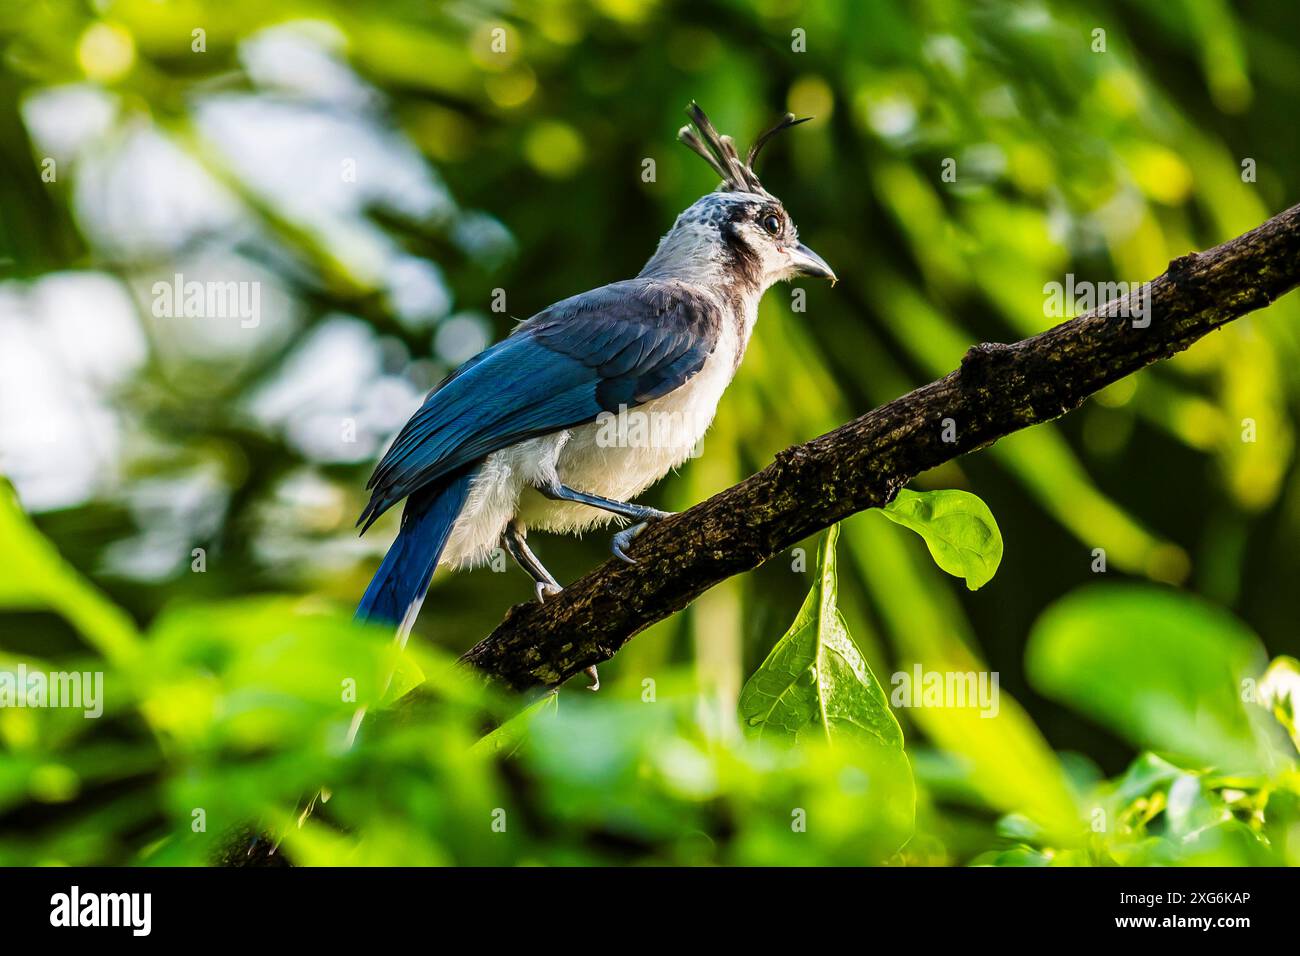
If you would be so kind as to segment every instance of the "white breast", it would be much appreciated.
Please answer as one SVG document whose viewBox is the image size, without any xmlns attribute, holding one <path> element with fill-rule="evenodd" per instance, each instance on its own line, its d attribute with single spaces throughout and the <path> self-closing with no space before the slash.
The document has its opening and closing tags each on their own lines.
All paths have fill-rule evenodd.
<svg viewBox="0 0 1300 956">
<path fill-rule="evenodd" d="M 674 468 L 699 453 L 700 442 L 713 419 L 721 396 L 732 379 L 753 327 L 758 300 L 747 304 L 741 326 L 725 319 L 715 348 L 697 374 L 670 394 L 589 424 L 518 444 L 489 455 L 472 484 L 469 497 L 444 552 L 443 563 L 458 567 L 483 563 L 497 546 L 507 524 L 516 516 L 525 527 L 560 533 L 578 533 L 616 520 L 611 513 L 584 505 L 548 500 L 535 489 L 555 479 L 576 490 L 622 501 L 632 500 Z"/>
</svg>

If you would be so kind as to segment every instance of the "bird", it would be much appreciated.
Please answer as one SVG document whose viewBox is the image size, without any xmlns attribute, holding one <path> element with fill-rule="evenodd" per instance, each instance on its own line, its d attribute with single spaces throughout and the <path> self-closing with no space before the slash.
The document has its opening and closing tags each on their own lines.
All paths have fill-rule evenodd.
<svg viewBox="0 0 1300 956">
<path fill-rule="evenodd" d="M 382 456 L 366 486 L 371 495 L 357 522 L 363 533 L 383 514 L 405 498 L 399 531 L 358 605 L 356 619 L 391 624 L 404 647 L 439 564 L 458 569 L 484 564 L 502 547 L 532 579 L 537 600 L 545 602 L 562 588 L 526 542 L 529 531 L 576 534 L 616 521 L 629 523 L 614 535 L 610 547 L 616 557 L 635 564 L 633 540 L 649 523 L 670 514 L 632 500 L 691 456 L 740 364 L 755 327 L 761 297 L 776 282 L 802 276 L 837 280 L 827 261 L 799 241 L 797 228 L 781 202 L 763 187 L 753 166 L 771 136 L 806 121 L 790 113 L 757 138 L 743 163 L 730 136 L 720 135 L 694 100 L 677 137 L 722 178 L 719 185 L 680 213 L 638 275 L 564 299 L 518 324 L 507 337 L 465 362 L 431 391 Z M 599 676 L 590 668 L 591 689 L 599 688 Z M 641 427 L 617 427 L 635 418 Z"/>
</svg>

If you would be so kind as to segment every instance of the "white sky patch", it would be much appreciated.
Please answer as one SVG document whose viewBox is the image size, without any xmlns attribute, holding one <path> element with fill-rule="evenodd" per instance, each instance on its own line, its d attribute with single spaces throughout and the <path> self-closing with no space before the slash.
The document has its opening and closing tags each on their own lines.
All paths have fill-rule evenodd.
<svg viewBox="0 0 1300 956">
<path fill-rule="evenodd" d="M 514 238 L 506 226 L 493 216 L 481 211 L 465 211 L 457 220 L 452 230 L 453 241 L 469 256 L 490 269 L 498 268 L 514 255 L 516 248 Z"/>
<path fill-rule="evenodd" d="M 438 266 L 411 255 L 369 216 L 376 209 L 446 234 L 468 254 L 489 265 L 499 264 L 515 250 L 508 230 L 490 215 L 461 212 L 438 174 L 416 147 L 386 121 L 384 95 L 353 71 L 342 55 L 346 39 L 329 23 L 303 20 L 268 28 L 242 42 L 238 55 L 258 91 L 209 93 L 195 100 L 190 109 L 200 145 L 216 168 L 211 168 L 153 125 L 147 114 L 126 112 L 118 98 L 90 85 L 66 85 L 33 93 L 24 103 L 24 117 L 40 150 L 74 166 L 73 205 L 86 238 L 102 256 L 117 262 L 156 262 L 201 242 L 231 249 L 270 240 L 237 191 L 225 184 L 215 170 L 226 169 L 260 202 L 311 233 L 358 284 L 382 291 L 396 318 L 413 331 L 429 329 L 453 308 L 452 293 Z"/>
<path fill-rule="evenodd" d="M 412 256 L 397 256 L 390 261 L 386 270 L 385 281 L 389 291 L 389 301 L 394 312 L 406 319 L 408 325 L 417 326 L 430 325 L 440 317 L 446 315 L 452 304 L 450 293 L 440 269 L 429 261 Z"/>
<path fill-rule="evenodd" d="M 36 148 L 42 155 L 54 158 L 60 165 L 70 163 L 84 150 L 100 142 L 114 126 L 118 113 L 118 99 L 101 88 L 88 84 L 68 84 L 39 90 L 26 97 L 21 106 L 23 119 Z"/>
<path fill-rule="evenodd" d="M 262 531 L 253 540 L 254 551 L 261 562 L 288 580 L 310 578 L 323 569 L 337 571 L 353 567 L 360 558 L 383 553 L 390 541 L 382 534 L 373 533 L 362 537 L 355 534 L 354 523 L 357 516 L 351 498 L 344 491 L 311 468 L 301 468 L 288 475 L 277 485 L 274 496 L 259 507 L 258 515 Z"/>
<path fill-rule="evenodd" d="M 0 285 L 0 468 L 13 482 L 26 509 L 37 512 L 75 505 L 111 485 L 116 476 L 123 438 L 121 417 L 112 409 L 110 392 L 137 372 L 146 355 L 145 343 L 130 299 L 118 281 L 98 273 L 54 273 L 27 285 L 14 282 Z"/>
<path fill-rule="evenodd" d="M 479 313 L 460 313 L 449 317 L 439 324 L 434 339 L 434 348 L 437 355 L 452 366 L 458 366 L 479 353 L 490 344 L 490 328 L 485 318 Z"/>
<path fill-rule="evenodd" d="M 334 25 L 324 21 L 303 20 L 271 27 L 244 41 L 239 48 L 239 58 L 249 76 L 263 89 L 287 92 L 303 98 L 345 106 L 358 111 L 376 108 L 382 99 L 378 90 L 362 81 L 339 56 L 347 39 Z"/>
<path fill-rule="evenodd" d="M 160 581 L 190 567 L 193 548 L 206 542 L 221 527 L 230 492 L 215 464 L 206 463 L 187 472 L 133 482 L 126 490 L 126 502 L 138 527 L 143 529 L 138 535 L 113 542 L 103 553 L 103 566 L 108 572 L 140 580 Z"/>
<path fill-rule="evenodd" d="M 207 98 L 194 111 L 205 140 L 221 152 L 222 161 L 264 201 L 286 217 L 308 228 L 340 262 L 346 263 L 356 281 L 385 290 L 400 320 L 417 327 L 446 313 L 452 299 L 439 271 L 409 257 L 387 232 L 368 217 L 370 209 L 383 209 L 414 222 L 437 227 L 448 224 L 457 212 L 454 201 L 412 144 L 367 116 L 299 101 L 270 99 L 258 95 L 226 94 Z M 421 288 L 411 288 L 413 270 L 420 269 Z"/>
<path fill-rule="evenodd" d="M 351 317 L 336 316 L 326 320 L 290 355 L 275 380 L 252 396 L 248 409 L 264 426 L 283 429 L 287 441 L 307 457 L 320 462 L 351 462 L 371 459 L 419 405 L 422 396 L 405 378 L 384 373 L 378 341 L 369 325 Z"/>
<path fill-rule="evenodd" d="M 133 278 L 133 286 L 145 309 L 145 316 L 160 360 L 168 367 L 178 367 L 188 363 L 232 362 L 259 355 L 282 344 L 300 328 L 302 307 L 284 286 L 277 274 L 250 259 L 223 249 L 211 247 L 180 257 L 157 268 L 139 272 Z M 158 283 L 175 288 L 178 273 L 183 285 L 193 282 L 207 284 L 256 284 L 259 319 L 253 326 L 235 309 L 221 315 L 184 315 L 183 301 L 177 303 L 175 294 L 161 296 L 171 300 L 172 313 L 154 307 L 160 296 L 155 290 Z"/>
<path fill-rule="evenodd" d="M 412 255 L 370 218 L 377 209 L 445 236 L 480 262 L 500 264 L 515 249 L 509 231 L 490 215 L 460 210 L 430 162 L 387 119 L 385 97 L 348 66 L 340 32 L 325 22 L 301 21 L 269 28 L 242 42 L 238 56 L 256 91 L 204 93 L 190 103 L 201 154 L 194 154 L 125 98 L 85 83 L 31 91 L 22 102 L 23 116 L 38 155 L 53 157 L 92 256 L 122 268 L 129 289 L 110 275 L 86 271 L 0 285 L 0 467 L 12 478 L 26 507 L 37 512 L 120 494 L 119 474 L 150 438 L 115 396 L 151 357 L 177 395 L 215 393 L 235 382 L 242 369 L 301 333 L 304 306 L 280 276 L 311 284 L 312 268 L 286 251 L 236 187 L 226 185 L 218 170 L 224 167 L 254 198 L 309 233 L 351 278 L 380 292 L 399 322 L 432 338 L 438 356 L 411 358 L 396 340 L 379 339 L 365 323 L 349 317 L 330 317 L 294 349 L 279 375 L 244 406 L 314 462 L 372 460 L 421 401 L 424 385 L 489 343 L 490 323 L 468 312 L 452 316 L 453 295 L 439 266 Z M 126 500 L 144 529 L 105 556 L 117 572 L 151 579 L 173 570 L 192 542 L 161 507 L 137 496 Z M 183 283 L 258 283 L 260 321 L 253 327 L 237 314 L 154 314 L 154 287 L 180 273 Z M 142 495 L 172 496 L 181 512 L 196 493 L 202 509 L 224 509 L 205 476 L 186 473 Z"/>
<path fill-rule="evenodd" d="M 226 187 L 217 182 L 196 159 L 142 120 L 137 120 L 108 138 L 97 151 L 87 151 L 80 160 L 74 183 L 74 202 L 81 228 L 89 240 L 106 256 L 113 259 L 146 260 L 172 253 L 200 234 L 236 232 L 250 228 L 242 206 Z"/>
<path fill-rule="evenodd" d="M 868 122 L 874 132 L 887 139 L 899 139 L 912 134 L 918 120 L 916 108 L 910 100 L 901 95 L 893 94 L 872 99 L 869 103 L 867 110 Z"/>
</svg>

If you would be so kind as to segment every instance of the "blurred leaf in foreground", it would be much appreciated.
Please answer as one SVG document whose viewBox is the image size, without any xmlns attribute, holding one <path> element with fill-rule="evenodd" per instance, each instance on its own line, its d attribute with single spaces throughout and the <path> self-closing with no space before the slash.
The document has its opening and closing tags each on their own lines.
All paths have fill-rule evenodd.
<svg viewBox="0 0 1300 956">
<path fill-rule="evenodd" d="M 0 479 L 0 565 L 5 570 L 0 576 L 0 609 L 49 609 L 57 612 L 77 628 L 94 648 L 110 660 L 121 661 L 132 657 L 140 650 L 139 638 L 134 625 L 127 614 L 109 600 L 67 563 L 54 547 L 35 527 L 21 508 L 11 485 Z"/>
<path fill-rule="evenodd" d="M 699 724 L 699 708 L 710 696 L 700 688 L 684 693 L 672 690 L 667 677 L 656 702 L 637 696 L 563 696 L 558 706 L 541 709 L 531 720 L 516 764 L 530 781 L 534 807 L 527 826 L 545 839 L 534 844 L 535 860 L 555 865 L 637 859 L 647 863 L 784 866 L 876 864 L 893 861 L 914 830 L 915 791 L 902 748 L 881 746 L 857 735 L 808 735 L 796 743 L 788 737 L 737 735 L 720 740 Z"/>
<path fill-rule="evenodd" d="M 1194 765 L 1229 771 L 1269 771 L 1285 758 L 1278 725 L 1262 709 L 1245 704 L 1250 681 L 1263 669 L 1264 650 L 1252 631 L 1228 612 L 1176 591 L 1147 586 L 1094 586 L 1075 592 L 1050 607 L 1033 626 L 1027 649 L 1027 671 L 1032 682 L 1046 695 L 1065 702 L 1115 730 L 1138 746 L 1167 752 Z"/>
</svg>

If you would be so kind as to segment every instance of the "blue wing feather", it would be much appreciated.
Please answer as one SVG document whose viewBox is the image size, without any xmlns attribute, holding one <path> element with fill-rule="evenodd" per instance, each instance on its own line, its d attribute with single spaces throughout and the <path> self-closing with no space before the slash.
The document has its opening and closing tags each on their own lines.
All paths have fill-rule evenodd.
<svg viewBox="0 0 1300 956">
<path fill-rule="evenodd" d="M 594 421 L 601 412 L 635 406 L 673 391 L 698 372 L 716 345 L 723 315 L 715 299 L 678 282 L 632 280 L 606 286 L 561 302 L 524 323 L 512 335 L 465 363 L 432 393 L 399 434 L 369 480 L 372 497 L 358 522 L 367 527 L 394 503 L 461 468 L 520 441 Z"/>
</svg>

